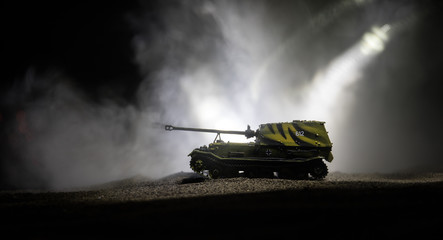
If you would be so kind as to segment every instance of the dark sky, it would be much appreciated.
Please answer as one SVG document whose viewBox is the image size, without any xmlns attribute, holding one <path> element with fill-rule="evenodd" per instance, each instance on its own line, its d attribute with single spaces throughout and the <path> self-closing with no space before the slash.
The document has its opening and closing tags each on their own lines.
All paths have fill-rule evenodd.
<svg viewBox="0 0 443 240">
<path fill-rule="evenodd" d="M 128 11 L 133 10 L 137 7 L 137 2 L 128 3 L 124 1 L 94 1 L 90 2 L 72 1 L 2 1 L 2 61 L 7 67 L 3 68 L 2 79 L 2 93 L 13 84 L 13 82 L 24 78 L 26 72 L 31 69 L 37 74 L 50 72 L 55 69 L 71 77 L 78 85 L 92 96 L 115 94 L 129 100 L 139 81 L 136 67 L 133 61 L 133 52 L 131 44 L 133 33 L 128 20 Z"/>
<path fill-rule="evenodd" d="M 10 89 L 13 84 L 24 78 L 27 71 L 31 70 L 38 74 L 50 72 L 55 69 L 70 77 L 77 85 L 93 98 L 116 96 L 131 101 L 141 79 L 134 58 L 134 52 L 132 41 L 136 31 L 130 24 L 131 15 L 142 13 L 149 16 L 146 12 L 152 11 L 153 21 L 161 4 L 164 10 L 166 4 L 153 1 L 141 4 L 137 1 L 96 1 L 87 3 L 76 1 L 2 1 L 2 61 L 4 65 L 2 73 L 1 90 L 3 94 Z M 422 41 L 422 47 L 416 51 L 416 55 L 423 61 L 428 61 L 425 71 L 431 70 L 427 74 L 438 74 L 427 79 L 437 79 L 439 74 L 435 72 L 441 59 L 434 53 L 441 52 L 442 33 L 438 28 L 441 24 L 441 14 L 435 14 L 441 9 L 439 4 L 431 1 L 423 1 L 422 6 L 435 13 L 428 19 L 431 24 L 421 30 L 423 35 L 417 37 L 418 41 Z M 320 0 L 309 4 L 311 9 L 320 9 L 328 4 Z M 436 80 L 432 80 L 432 84 L 436 84 Z"/>
<path fill-rule="evenodd" d="M 386 163 L 397 166 L 405 162 L 438 164 L 441 169 L 440 141 L 443 130 L 442 98 L 443 20 L 441 1 L 366 1 L 362 8 L 356 0 L 340 14 L 335 11 L 345 4 L 341 1 L 263 1 L 258 4 L 254 1 L 215 1 L 220 11 L 212 15 L 206 1 L 2 1 L 1 55 L 3 64 L 0 84 L 0 148 L 14 157 L 1 159 L 0 165 L 14 171 L 0 169 L 0 189 L 5 173 L 19 176 L 21 182 L 35 182 L 31 176 L 46 177 L 47 171 L 73 148 L 69 145 L 61 147 L 58 156 L 52 144 L 63 142 L 64 133 L 69 132 L 64 141 L 78 140 L 78 153 L 83 149 L 84 156 L 91 156 L 86 140 L 93 144 L 103 142 L 103 146 L 93 153 L 110 153 L 101 149 L 113 149 L 133 145 L 135 133 L 148 133 L 137 145 L 164 146 L 172 141 L 159 141 L 158 136 L 147 131 L 144 125 L 136 125 L 146 112 L 148 116 L 165 115 L 160 121 L 186 121 L 194 123 L 207 113 L 199 107 L 204 103 L 203 97 L 193 105 L 191 100 L 197 90 L 203 96 L 216 97 L 216 102 L 210 106 L 238 105 L 234 115 L 244 121 L 267 121 L 266 111 L 260 109 L 278 110 L 280 106 L 272 106 L 280 99 L 297 104 L 297 98 L 285 90 L 298 89 L 355 43 L 374 25 L 392 24 L 408 18 L 408 13 L 416 12 L 421 14 L 415 24 L 393 35 L 384 51 L 364 69 L 362 79 L 348 91 L 356 96 L 355 101 L 340 129 L 334 129 L 344 136 L 341 142 L 336 139 L 335 151 L 341 146 L 355 165 L 374 162 L 382 170 Z M 290 38 L 294 43 L 275 61 L 260 84 L 262 89 L 274 89 L 277 84 L 283 92 L 267 91 L 268 97 L 261 97 L 256 101 L 239 103 L 251 88 L 253 75 L 242 75 L 244 69 L 256 66 L 235 56 L 248 57 L 248 50 L 255 51 L 250 55 L 265 59 L 286 42 Z M 37 161 L 32 152 L 20 163 L 17 159 L 27 144 L 42 152 L 40 167 L 45 174 L 33 170 Z M 111 163 L 106 155 L 95 163 L 102 169 L 116 166 L 119 170 L 125 168 L 116 161 Z M 53 88 L 54 81 L 69 81 L 68 97 L 64 98 L 63 92 Z M 246 42 L 249 36 L 236 36 L 238 30 L 263 38 Z M 34 140 L 29 140 L 25 129 L 34 123 Z M 277 111 L 278 117 L 305 117 L 290 113 Z M 53 170 L 52 175 L 63 178 L 67 173 Z M 106 105 L 107 99 L 120 104 L 119 108 Z M 81 162 L 74 169 L 82 173 L 86 165 Z M 337 158 L 337 164 L 344 167 L 350 164 L 342 159 Z M 168 147 L 158 159 L 170 157 Z M 230 16 L 237 17 L 239 28 L 231 22 Z M 132 163 L 145 162 L 145 157 L 141 157 Z M 141 151 L 125 155 L 127 160 Z M 186 80 L 192 89 L 183 89 Z M 247 109 L 253 109 L 251 116 L 244 113 Z M 94 128 L 103 134 L 90 134 Z M 18 151 L 8 151 L 15 144 Z M 66 126 L 75 126 L 69 131 L 65 131 Z M 224 29 L 226 22 L 233 29 Z M 137 105 L 141 106 L 136 111 L 131 108 Z M 61 74 L 61 78 L 47 76 Z M 186 150 L 197 146 L 183 146 Z M 94 170 L 90 177 L 97 176 Z"/>
</svg>

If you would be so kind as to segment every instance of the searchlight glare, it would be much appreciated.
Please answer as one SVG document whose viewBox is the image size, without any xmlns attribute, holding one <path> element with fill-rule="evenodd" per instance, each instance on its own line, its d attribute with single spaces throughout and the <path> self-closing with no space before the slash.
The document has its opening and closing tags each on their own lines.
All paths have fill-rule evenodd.
<svg viewBox="0 0 443 240">
<path fill-rule="evenodd" d="M 386 24 L 381 27 L 377 27 L 377 26 L 372 27 L 371 31 L 364 34 L 364 35 L 361 42 L 361 47 L 360 49 L 362 53 L 368 55 L 376 53 L 378 53 L 384 50 L 384 46 L 387 41 L 388 41 L 388 37 L 387 32 L 391 29 L 390 25 Z"/>
</svg>

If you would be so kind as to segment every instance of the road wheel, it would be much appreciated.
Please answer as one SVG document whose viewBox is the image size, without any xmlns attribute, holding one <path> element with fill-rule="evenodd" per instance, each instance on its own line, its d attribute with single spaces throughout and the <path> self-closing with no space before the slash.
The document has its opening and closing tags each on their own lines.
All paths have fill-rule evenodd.
<svg viewBox="0 0 443 240">
<path fill-rule="evenodd" d="M 209 171 L 209 177 L 213 179 L 216 179 L 220 177 L 220 171 L 217 169 L 213 169 Z"/>
<path fill-rule="evenodd" d="M 325 178 L 328 173 L 328 170 L 326 165 L 322 160 L 318 160 L 318 161 L 313 162 L 310 169 L 310 175 L 315 179 L 321 179 Z"/>
<path fill-rule="evenodd" d="M 190 166 L 193 171 L 197 173 L 202 173 L 204 169 L 204 165 L 202 160 L 198 159 L 194 159 L 193 157 L 190 162 Z"/>
</svg>

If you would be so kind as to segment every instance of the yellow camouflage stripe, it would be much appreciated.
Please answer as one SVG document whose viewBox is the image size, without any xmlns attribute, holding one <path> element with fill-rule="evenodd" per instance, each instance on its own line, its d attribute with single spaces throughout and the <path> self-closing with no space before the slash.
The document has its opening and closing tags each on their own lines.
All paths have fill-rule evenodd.
<svg viewBox="0 0 443 240">
<path fill-rule="evenodd" d="M 260 133 L 262 138 L 273 141 L 279 142 L 287 146 L 302 146 L 325 147 L 331 147 L 332 145 L 328 136 L 326 130 L 324 126 L 324 122 L 314 121 L 299 121 L 297 120 L 292 122 L 272 123 L 264 124 L 260 125 Z"/>
</svg>

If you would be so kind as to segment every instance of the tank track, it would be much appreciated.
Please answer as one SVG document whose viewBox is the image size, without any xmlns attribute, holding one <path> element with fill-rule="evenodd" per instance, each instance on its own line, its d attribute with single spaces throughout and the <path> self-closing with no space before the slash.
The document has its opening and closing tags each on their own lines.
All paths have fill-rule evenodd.
<svg viewBox="0 0 443 240">
<path fill-rule="evenodd" d="M 275 177 L 273 172 L 277 172 L 279 178 L 290 179 L 324 179 L 328 173 L 328 170 L 326 165 L 321 158 L 310 161 L 302 162 L 275 162 L 269 161 L 258 163 L 251 163 L 240 160 L 221 160 L 209 154 L 207 155 L 195 155 L 191 158 L 190 165 L 191 169 L 197 173 L 204 175 L 206 170 L 210 178 L 225 178 L 245 176 L 252 178 L 271 178 Z M 243 171 L 244 173 L 240 175 L 239 171 Z"/>
</svg>

